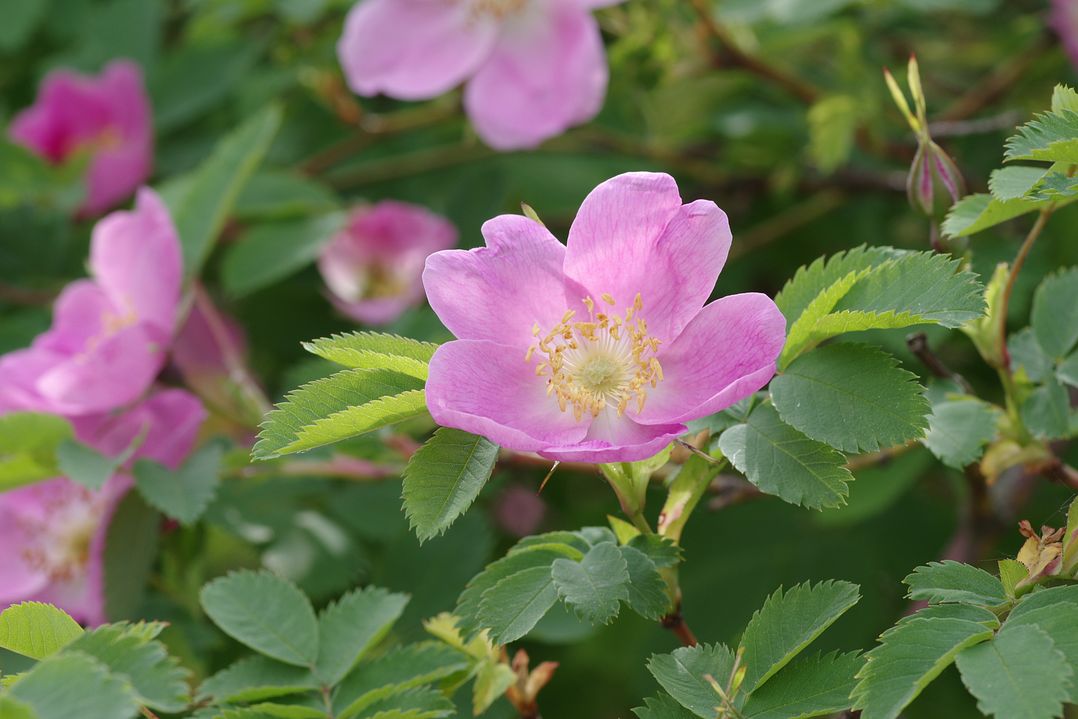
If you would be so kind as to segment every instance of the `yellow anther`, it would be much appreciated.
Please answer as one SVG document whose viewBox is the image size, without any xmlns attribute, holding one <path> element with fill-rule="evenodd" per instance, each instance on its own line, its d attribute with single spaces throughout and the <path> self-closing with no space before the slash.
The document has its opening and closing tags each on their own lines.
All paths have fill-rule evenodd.
<svg viewBox="0 0 1078 719">
<path fill-rule="evenodd" d="M 601 296 L 602 300 L 609 305 L 614 306 L 615 304 L 615 299 L 611 294 L 607 293 L 603 293 Z"/>
</svg>

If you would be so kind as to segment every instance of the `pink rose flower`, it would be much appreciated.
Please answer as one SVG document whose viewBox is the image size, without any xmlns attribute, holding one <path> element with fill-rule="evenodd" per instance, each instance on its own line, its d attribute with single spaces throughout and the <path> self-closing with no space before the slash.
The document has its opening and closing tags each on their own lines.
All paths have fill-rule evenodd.
<svg viewBox="0 0 1078 719">
<path fill-rule="evenodd" d="M 175 321 L 182 283 L 182 257 L 178 238 L 168 211 L 155 193 L 145 188 L 139 191 L 135 210 L 116 212 L 99 221 L 93 232 L 90 261 L 93 280 L 81 280 L 68 285 L 55 303 L 52 328 L 36 339 L 31 347 L 0 357 L 0 376 L 7 377 L 0 389 L 0 404 L 16 409 L 50 412 L 73 416 L 107 411 L 135 401 L 151 384 L 162 366 Z"/>
<path fill-rule="evenodd" d="M 176 469 L 191 450 L 205 413 L 196 398 L 180 390 L 164 390 L 137 407 L 117 417 L 105 415 L 75 421 L 78 438 L 106 455 L 115 456 L 126 450 L 139 435 L 145 437 L 126 466 L 96 493 L 63 477 L 0 494 L 0 544 L 5 550 L 5 559 L 0 564 L 0 609 L 22 601 L 39 601 L 55 604 L 82 622 L 94 625 L 106 622 L 104 595 L 104 556 L 107 530 L 116 507 L 133 485 L 129 471 L 131 462 L 138 458 L 149 458 Z"/>
<path fill-rule="evenodd" d="M 423 277 L 430 304 L 457 340 L 440 346 L 432 359 L 426 391 L 429 410 L 439 424 L 480 434 L 512 450 L 535 452 L 550 459 L 599 463 L 642 460 L 655 454 L 687 429 L 683 423 L 722 410 L 767 385 L 775 371 L 775 362 L 785 339 L 785 319 L 769 297 L 755 292 L 728 296 L 706 305 L 732 242 L 727 217 L 713 202 L 701 200 L 683 205 L 674 179 L 664 174 L 628 173 L 602 183 L 585 200 L 571 228 L 567 246 L 561 244 L 541 224 L 522 216 L 500 216 L 482 226 L 487 247 L 466 251 L 443 251 L 429 257 Z"/>
<path fill-rule="evenodd" d="M 150 104 L 138 65 L 128 61 L 116 61 L 108 65 L 99 77 L 86 77 L 67 70 L 58 70 L 49 74 L 44 81 L 36 103 L 15 117 L 9 129 L 10 138 L 54 164 L 62 164 L 78 153 L 87 152 L 92 155 L 86 177 L 87 195 L 82 208 L 83 214 L 98 215 L 130 195 L 151 174 L 153 155 L 153 133 Z"/>
<path fill-rule="evenodd" d="M 391 201 L 382 202 L 354 210 L 345 226 L 322 251 L 318 266 L 331 294 L 331 299 L 340 312 L 358 322 L 373 325 L 389 324 L 408 308 L 419 304 L 424 296 L 420 279 L 426 257 L 433 252 L 450 248 L 457 244 L 457 231 L 449 221 L 419 206 Z"/>
<path fill-rule="evenodd" d="M 589 121 L 599 112 L 606 92 L 608 72 L 599 26 L 591 14 L 592 8 L 616 4 L 622 0 L 364 0 L 351 9 L 338 45 L 338 56 L 352 90 L 367 97 L 381 93 L 408 101 L 435 97 L 466 81 L 464 105 L 480 137 L 490 146 L 502 150 L 533 147 L 575 125 Z"/>
<path fill-rule="evenodd" d="M 1066 51 L 1075 67 L 1078 67 L 1078 4 L 1072 0 L 1052 0 L 1051 24 L 1060 38 Z"/>
</svg>

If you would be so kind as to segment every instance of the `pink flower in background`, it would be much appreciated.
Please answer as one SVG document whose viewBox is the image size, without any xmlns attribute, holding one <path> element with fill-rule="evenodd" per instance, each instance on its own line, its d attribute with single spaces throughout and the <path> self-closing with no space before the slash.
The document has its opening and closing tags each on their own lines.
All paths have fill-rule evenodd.
<svg viewBox="0 0 1078 719">
<path fill-rule="evenodd" d="M 1061 39 L 1064 47 L 1074 65 L 1078 68 L 1078 3 L 1073 0 L 1052 0 L 1051 24 Z"/>
<path fill-rule="evenodd" d="M 91 156 L 86 178 L 87 194 L 82 210 L 88 214 L 100 214 L 127 197 L 151 174 L 153 156 L 153 133 L 150 103 L 144 87 L 140 68 L 132 62 L 116 61 L 108 65 L 99 77 L 86 77 L 67 70 L 58 70 L 49 74 L 44 81 L 36 103 L 15 117 L 9 129 L 11 139 L 33 151 L 52 163 L 61 164 L 83 151 Z"/>
<path fill-rule="evenodd" d="M 629 173 L 604 182 L 586 198 L 570 230 L 567 246 L 561 244 L 539 223 L 522 216 L 499 216 L 482 226 L 487 247 L 466 251 L 443 251 L 429 257 L 423 277 L 430 305 L 458 340 L 440 346 L 432 360 L 426 390 L 429 411 L 439 424 L 480 434 L 510 449 L 535 452 L 552 459 L 591 462 L 635 461 L 654 455 L 685 430 L 684 422 L 715 413 L 761 389 L 771 379 L 785 336 L 786 321 L 771 299 L 759 293 L 733 294 L 706 305 L 730 248 L 731 236 L 725 213 L 709 200 L 683 204 L 674 179 L 665 174 Z"/>
<path fill-rule="evenodd" d="M 133 484 L 127 472 L 134 459 L 146 457 L 177 469 L 193 446 L 205 413 L 196 398 L 178 389 L 159 392 L 140 405 L 119 416 L 104 415 L 75 421 L 77 438 L 109 456 L 118 456 L 141 437 L 141 441 L 128 464 L 96 493 L 63 477 L 0 494 L 0 546 L 4 547 L 5 559 L 0 564 L 0 608 L 23 601 L 40 601 L 55 604 L 80 621 L 94 625 L 105 622 L 103 561 L 107 531 L 114 510 Z"/>
<path fill-rule="evenodd" d="M 374 205 L 354 210 L 345 226 L 322 251 L 318 265 L 336 307 L 344 314 L 358 322 L 374 325 L 391 323 L 408 308 L 422 302 L 423 292 L 420 278 L 426 258 L 433 252 L 453 247 L 457 242 L 457 230 L 447 220 L 419 206 L 391 201 L 384 201 Z"/>
<path fill-rule="evenodd" d="M 607 88 L 608 72 L 599 26 L 591 14 L 592 8 L 616 4 L 622 0 L 362 0 L 351 10 L 338 45 L 338 56 L 352 90 L 367 97 L 381 93 L 408 101 L 435 97 L 466 81 L 464 105 L 480 137 L 493 148 L 505 150 L 533 147 L 571 127 L 591 120 L 600 110 Z"/>
<path fill-rule="evenodd" d="M 175 322 L 182 281 L 182 256 L 177 234 L 167 209 L 155 193 L 143 188 L 133 211 L 116 212 L 99 221 L 93 232 L 90 261 L 93 280 L 79 280 L 67 286 L 55 304 L 52 328 L 37 338 L 31 347 L 0 357 L 0 374 L 6 378 L 0 389 L 0 404 L 16 409 L 78 415 L 104 412 L 135 401 L 151 385 L 163 363 Z"/>
</svg>

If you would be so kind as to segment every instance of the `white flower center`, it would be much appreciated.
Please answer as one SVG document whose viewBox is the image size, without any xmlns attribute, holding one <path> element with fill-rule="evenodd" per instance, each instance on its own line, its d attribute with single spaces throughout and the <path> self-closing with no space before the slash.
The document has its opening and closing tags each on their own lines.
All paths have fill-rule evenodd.
<svg viewBox="0 0 1078 719">
<path fill-rule="evenodd" d="M 595 302 L 590 298 L 583 299 L 590 315 L 588 320 L 573 322 L 575 311 L 567 311 L 560 322 L 541 337 L 542 330 L 537 323 L 532 329 L 538 343 L 529 348 L 525 358 L 529 363 L 536 351 L 545 356 L 535 367 L 536 376 L 547 377 L 547 393 L 555 398 L 563 412 L 572 406 L 576 419 L 581 419 L 585 413 L 597 418 L 607 407 L 615 408 L 619 416 L 623 415 L 631 401 L 635 401 L 638 413 L 643 411 L 649 387 L 654 388 L 663 378 L 662 369 L 656 356 L 660 341 L 648 336 L 646 322 L 640 314 L 644 306 L 638 293 L 634 302 L 622 316 L 595 311 Z M 608 294 L 603 294 L 602 301 L 612 306 L 617 302 Z"/>
<path fill-rule="evenodd" d="M 471 10 L 474 16 L 492 16 L 497 19 L 503 19 L 511 15 L 516 15 L 523 11 L 529 0 L 469 0 Z"/>
<path fill-rule="evenodd" d="M 54 581 L 70 581 L 82 575 L 89 559 L 91 543 L 103 517 L 104 509 L 103 501 L 84 488 L 77 487 L 48 504 L 44 520 L 34 520 L 24 519 L 22 528 L 31 541 L 23 549 L 23 556 L 27 563 L 46 574 Z"/>
</svg>

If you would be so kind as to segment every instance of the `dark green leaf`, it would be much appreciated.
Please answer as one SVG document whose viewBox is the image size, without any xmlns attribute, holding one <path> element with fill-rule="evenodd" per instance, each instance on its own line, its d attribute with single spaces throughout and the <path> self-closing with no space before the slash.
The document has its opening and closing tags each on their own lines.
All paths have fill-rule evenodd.
<svg viewBox="0 0 1078 719">
<path fill-rule="evenodd" d="M 934 562 L 918 567 L 902 581 L 909 587 L 908 598 L 917 601 L 926 601 L 930 603 L 958 603 L 992 607 L 1004 604 L 1007 600 L 1002 583 L 994 576 L 974 566 L 951 560 L 940 562 Z"/>
<path fill-rule="evenodd" d="M 8 691 L 11 697 L 32 707 L 37 719 L 128 719 L 138 712 L 138 704 L 130 688 L 122 679 L 110 675 L 104 665 L 85 655 L 73 654 L 54 656 L 46 659 L 18 679 Z"/>
<path fill-rule="evenodd" d="M 307 691 L 317 688 L 317 682 L 310 670 L 279 662 L 260 655 L 254 655 L 242 659 L 210 677 L 199 688 L 199 697 L 206 699 L 213 698 L 217 703 L 234 702 L 253 702 Z"/>
<path fill-rule="evenodd" d="M 398 648 L 369 663 L 363 663 L 344 679 L 333 698 L 335 714 L 340 719 L 355 716 L 385 697 L 465 671 L 469 668 L 469 660 L 464 654 L 443 644 L 434 642 L 425 642 Z"/>
<path fill-rule="evenodd" d="M 1069 415 L 1070 411 L 1069 396 L 1065 387 L 1054 379 L 1034 390 L 1021 405 L 1020 414 L 1023 422 L 1033 435 L 1039 438 L 1050 439 L 1067 437 L 1069 433 Z"/>
<path fill-rule="evenodd" d="M 632 710 L 639 719 L 692 719 L 696 715 L 683 707 L 668 694 L 660 694 L 658 697 L 645 699 L 645 707 L 639 707 Z"/>
<path fill-rule="evenodd" d="M 668 612 L 671 607 L 666 584 L 653 561 L 645 554 L 632 546 L 622 546 L 621 553 L 626 562 L 629 579 L 627 586 L 628 598 L 627 603 L 635 611 L 646 618 L 656 620 Z"/>
<path fill-rule="evenodd" d="M 329 188 L 310 178 L 290 172 L 268 171 L 257 173 L 251 177 L 236 201 L 235 214 L 242 219 L 277 219 L 327 213 L 338 207 L 338 200 Z"/>
<path fill-rule="evenodd" d="M 984 446 L 996 437 L 1000 413 L 993 406 L 973 397 L 958 397 L 933 404 L 932 413 L 928 420 L 929 429 L 923 442 L 928 449 L 945 464 L 956 469 L 961 469 L 979 459 Z"/>
<path fill-rule="evenodd" d="M 864 661 L 856 652 L 844 654 L 835 653 L 797 658 L 772 678 L 762 687 L 751 693 L 742 710 L 745 719 L 804 719 L 824 715 L 836 714 L 848 708 L 851 704 L 850 695 L 856 683 L 855 675 Z"/>
<path fill-rule="evenodd" d="M 630 601 L 627 586 L 629 575 L 626 560 L 617 546 L 611 543 L 601 543 L 589 550 L 580 562 L 567 559 L 558 559 L 553 563 L 551 575 L 558 594 L 579 616 L 593 623 L 608 623 L 618 615 L 620 601 Z"/>
<path fill-rule="evenodd" d="M 240 298 L 284 279 L 314 262 L 321 250 L 343 224 L 343 214 L 332 214 L 257 225 L 246 232 L 240 241 L 230 247 L 222 263 L 222 286 L 231 297 Z"/>
<path fill-rule="evenodd" d="M 1039 286 L 1035 294 L 1031 318 L 1031 324 L 1040 346 L 1049 357 L 1058 359 L 1066 356 L 1078 341 L 1078 292 L 1078 267 L 1074 267 L 1049 276 Z"/>
<path fill-rule="evenodd" d="M 335 685 L 351 670 L 354 665 L 388 633 L 403 611 L 409 599 L 406 595 L 391 593 L 378 587 L 352 591 L 323 610 L 319 617 L 319 652 L 315 672 L 328 685 Z"/>
<path fill-rule="evenodd" d="M 491 639 L 498 644 L 506 644 L 526 635 L 557 601 L 558 593 L 551 575 L 551 569 L 544 565 L 518 571 L 502 579 L 483 593 L 478 610 L 479 625 L 490 630 Z"/>
<path fill-rule="evenodd" d="M 651 656 L 647 665 L 650 672 L 664 689 L 679 703 L 699 717 L 706 719 L 714 719 L 722 700 L 705 677 L 710 677 L 725 688 L 734 666 L 734 653 L 722 644 L 705 644 L 692 647 L 682 647 L 669 654 Z"/>
<path fill-rule="evenodd" d="M 219 444 L 213 443 L 204 446 L 195 454 L 189 458 L 179 470 L 175 471 L 150 460 L 140 460 L 135 464 L 134 473 L 138 490 L 150 504 L 168 516 L 186 525 L 194 523 L 200 518 L 215 496 L 220 480 L 221 462 L 225 451 Z"/>
<path fill-rule="evenodd" d="M 106 615 L 113 620 L 134 616 L 142 603 L 146 586 L 154 563 L 157 557 L 161 518 L 157 512 L 148 506 L 137 492 L 129 492 L 119 504 L 113 514 L 106 533 L 104 564 L 104 584 Z"/>
</svg>

